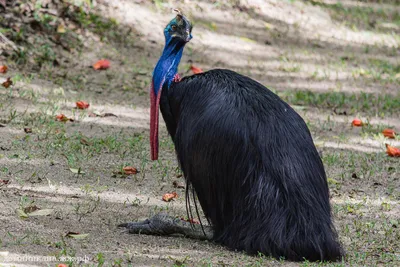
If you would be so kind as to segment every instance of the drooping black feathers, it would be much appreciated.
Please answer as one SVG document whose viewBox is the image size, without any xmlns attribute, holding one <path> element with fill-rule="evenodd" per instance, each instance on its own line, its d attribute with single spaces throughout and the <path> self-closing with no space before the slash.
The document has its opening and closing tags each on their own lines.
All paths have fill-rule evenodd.
<svg viewBox="0 0 400 267">
<path fill-rule="evenodd" d="M 273 93 L 256 81 L 228 70 L 213 70 L 205 73 L 188 77 L 163 89 L 160 104 L 161 110 L 169 132 L 173 139 L 179 162 L 188 184 L 193 187 L 203 210 L 214 229 L 214 240 L 232 249 L 243 250 L 251 254 L 261 253 L 278 258 L 283 257 L 290 260 L 337 260 L 341 258 L 342 253 L 332 222 L 328 188 L 324 168 L 305 122 L 292 108 Z"/>
</svg>

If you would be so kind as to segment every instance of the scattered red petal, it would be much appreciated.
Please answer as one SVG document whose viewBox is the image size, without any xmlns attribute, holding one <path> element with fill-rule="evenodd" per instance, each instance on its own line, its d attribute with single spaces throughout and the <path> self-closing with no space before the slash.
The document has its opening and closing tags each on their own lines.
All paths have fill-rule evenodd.
<svg viewBox="0 0 400 267">
<path fill-rule="evenodd" d="M 63 114 L 60 114 L 56 116 L 56 120 L 59 121 L 65 122 L 70 121 L 75 121 L 72 119 L 67 117 Z"/>
<path fill-rule="evenodd" d="M 200 68 L 196 67 L 193 65 L 192 64 L 190 68 L 193 73 L 194 74 L 198 74 L 203 72 L 204 71 Z"/>
<path fill-rule="evenodd" d="M 197 220 L 192 218 L 193 219 L 189 219 L 181 218 L 182 221 L 190 222 L 190 223 L 195 224 L 199 224 L 201 223 Z"/>
<path fill-rule="evenodd" d="M 392 129 L 384 129 L 382 133 L 383 133 L 384 136 L 388 138 L 393 139 L 395 138 L 396 132 Z"/>
<path fill-rule="evenodd" d="M 167 193 L 163 195 L 162 200 L 166 202 L 169 202 L 173 199 L 178 197 L 177 193 L 175 192 L 171 193 Z"/>
<path fill-rule="evenodd" d="M 84 101 L 80 101 L 76 102 L 76 107 L 79 109 L 85 109 L 89 108 L 90 104 Z"/>
<path fill-rule="evenodd" d="M 359 119 L 355 118 L 352 122 L 352 125 L 358 127 L 362 126 L 365 124 Z"/>
<path fill-rule="evenodd" d="M 93 66 L 94 69 L 97 70 L 105 70 L 109 68 L 110 66 L 110 62 L 108 60 L 104 59 L 97 61 Z"/>
<path fill-rule="evenodd" d="M 8 67 L 4 65 L 0 66 L 0 73 L 7 73 Z"/>
<path fill-rule="evenodd" d="M 386 146 L 387 151 L 386 152 L 389 156 L 394 157 L 400 157 L 400 149 L 396 147 L 391 146 L 387 144 L 385 144 Z"/>
<path fill-rule="evenodd" d="M 63 264 L 58 264 L 57 267 L 68 267 L 68 265 L 61 263 Z"/>
<path fill-rule="evenodd" d="M 6 81 L 1 84 L 6 88 L 7 88 L 13 84 L 13 83 L 10 77 L 8 77 Z"/>
<path fill-rule="evenodd" d="M 135 168 L 130 166 L 127 166 L 123 168 L 123 170 L 126 175 L 137 174 L 138 172 L 139 171 Z"/>
</svg>

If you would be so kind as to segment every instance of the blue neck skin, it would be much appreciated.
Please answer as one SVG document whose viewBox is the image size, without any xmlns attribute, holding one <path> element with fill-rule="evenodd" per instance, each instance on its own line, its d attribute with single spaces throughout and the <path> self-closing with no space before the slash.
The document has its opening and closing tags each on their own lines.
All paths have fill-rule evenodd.
<svg viewBox="0 0 400 267">
<path fill-rule="evenodd" d="M 170 38 L 166 38 L 166 44 L 162 54 L 153 72 L 153 84 L 154 88 L 153 89 L 156 96 L 161 89 L 165 82 L 169 87 L 172 82 L 174 77 L 178 70 L 178 66 L 180 62 L 185 44 L 186 43 L 178 38 L 174 38 L 168 37 Z"/>
</svg>

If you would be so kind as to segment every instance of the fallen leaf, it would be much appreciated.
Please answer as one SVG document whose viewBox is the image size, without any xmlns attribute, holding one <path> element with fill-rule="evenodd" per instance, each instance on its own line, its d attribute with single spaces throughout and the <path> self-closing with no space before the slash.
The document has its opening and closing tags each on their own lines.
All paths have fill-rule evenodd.
<svg viewBox="0 0 400 267">
<path fill-rule="evenodd" d="M 6 81 L 2 83 L 3 87 L 7 88 L 11 86 L 13 83 L 10 77 L 8 77 Z"/>
<path fill-rule="evenodd" d="M 76 169 L 74 168 L 70 168 L 70 170 L 72 173 L 79 174 L 85 174 L 85 172 L 81 170 L 81 168 Z"/>
<path fill-rule="evenodd" d="M 93 66 L 94 69 L 97 70 L 105 70 L 109 68 L 110 66 L 110 62 L 108 60 L 104 59 L 97 61 Z"/>
<path fill-rule="evenodd" d="M 57 28 L 57 32 L 60 33 L 65 33 L 66 31 L 65 26 L 63 24 L 59 24 Z"/>
<path fill-rule="evenodd" d="M 54 210 L 52 209 L 40 209 L 35 211 L 34 211 L 30 213 L 28 213 L 28 216 L 32 217 L 33 216 L 47 216 L 53 213 Z"/>
<path fill-rule="evenodd" d="M 75 121 L 71 118 L 66 117 L 64 114 L 60 114 L 56 116 L 56 120 L 59 121 L 63 122 L 72 121 L 70 122 Z"/>
<path fill-rule="evenodd" d="M 355 118 L 352 122 L 352 125 L 356 127 L 359 127 L 364 125 L 364 123 L 359 119 Z"/>
<path fill-rule="evenodd" d="M 103 113 L 105 114 L 101 114 L 100 117 L 118 117 L 118 116 L 112 113 Z"/>
<path fill-rule="evenodd" d="M 384 136 L 388 138 L 393 139 L 395 138 L 396 132 L 392 129 L 384 129 L 382 133 L 383 133 Z"/>
<path fill-rule="evenodd" d="M 89 108 L 90 104 L 84 101 L 80 101 L 76 102 L 76 107 L 79 109 L 85 109 Z"/>
<path fill-rule="evenodd" d="M 26 207 L 22 210 L 26 213 L 30 213 L 33 212 L 40 209 L 39 208 L 39 207 L 35 206 L 37 205 L 32 205 L 27 207 Z"/>
<path fill-rule="evenodd" d="M 190 68 L 193 73 L 194 74 L 198 74 L 203 72 L 204 71 L 200 68 L 196 67 L 193 65 L 191 65 Z"/>
<path fill-rule="evenodd" d="M 118 117 L 118 116 L 112 113 L 97 114 L 95 113 L 90 112 L 88 115 L 90 117 Z"/>
<path fill-rule="evenodd" d="M 264 21 L 264 25 L 267 30 L 274 29 L 275 27 L 275 26 L 269 23 L 265 22 Z"/>
<path fill-rule="evenodd" d="M 32 133 L 32 128 L 24 128 L 24 132 L 27 133 Z"/>
<path fill-rule="evenodd" d="M 16 212 L 19 217 L 25 219 L 23 218 L 28 218 L 29 216 L 21 209 L 17 209 Z"/>
<path fill-rule="evenodd" d="M 77 232 L 73 232 L 69 231 L 70 232 L 67 232 L 65 236 L 68 237 L 70 235 L 77 235 L 81 234 Z"/>
<path fill-rule="evenodd" d="M 139 171 L 135 168 L 130 166 L 127 166 L 123 168 L 123 170 L 126 175 L 137 174 L 138 172 Z"/>
<path fill-rule="evenodd" d="M 256 41 L 252 39 L 245 37 L 240 37 L 240 39 L 246 42 L 248 42 L 255 43 Z"/>
<path fill-rule="evenodd" d="M 176 188 L 185 188 L 185 185 L 184 184 L 177 181 L 173 181 L 173 186 Z"/>
<path fill-rule="evenodd" d="M 10 180 L 6 180 L 0 179 L 0 187 L 1 185 L 5 185 L 9 184 Z"/>
<path fill-rule="evenodd" d="M 83 239 L 89 236 L 89 234 L 77 234 L 69 233 L 65 236 L 76 239 Z"/>
<path fill-rule="evenodd" d="M 327 178 L 328 185 L 329 184 L 336 185 L 341 183 L 336 180 L 332 178 Z"/>
<path fill-rule="evenodd" d="M 8 67 L 4 65 L 0 66 L 0 73 L 7 73 Z"/>
<path fill-rule="evenodd" d="M 163 195 L 162 200 L 166 202 L 169 202 L 173 199 L 178 197 L 177 193 L 175 192 L 171 193 L 167 193 Z"/>
<path fill-rule="evenodd" d="M 182 221 L 190 222 L 190 223 L 195 224 L 199 224 L 201 223 L 197 220 L 193 218 L 191 219 L 189 219 L 181 218 Z"/>
<path fill-rule="evenodd" d="M 85 139 L 86 138 L 81 138 L 80 141 L 81 144 L 89 146 L 91 145 L 91 142 Z"/>
<path fill-rule="evenodd" d="M 385 144 L 386 146 L 387 151 L 385 152 L 391 157 L 400 157 L 400 149 L 396 147 L 391 146 L 387 144 Z"/>
</svg>

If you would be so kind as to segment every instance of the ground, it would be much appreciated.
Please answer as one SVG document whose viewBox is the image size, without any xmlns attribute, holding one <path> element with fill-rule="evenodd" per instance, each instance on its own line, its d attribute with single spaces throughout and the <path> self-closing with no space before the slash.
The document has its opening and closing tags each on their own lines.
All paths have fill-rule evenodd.
<svg viewBox="0 0 400 267">
<path fill-rule="evenodd" d="M 399 0 L 385 1 L 328 0 L 310 1 L 253 0 L 243 1 L 161 1 L 129 0 L 67 1 L 14 1 L 4 6 L 0 0 L 0 31 L 10 42 L 0 44 L 0 65 L 8 65 L 8 72 L 0 75 L 1 84 L 10 76 L 14 84 L 7 88 L 0 86 L 0 230 L 0 266 L 55 266 L 59 263 L 75 266 L 385 266 L 400 266 L 400 159 L 387 156 L 385 144 L 400 147 L 400 138 L 388 139 L 381 134 L 383 129 L 390 128 L 400 131 L 400 4 Z M 116 227 L 119 223 L 141 220 L 161 211 L 186 219 L 184 189 L 174 187 L 173 182 L 184 183 L 165 126 L 161 125 L 160 160 L 152 162 L 149 155 L 149 106 L 148 91 L 152 70 L 163 48 L 163 27 L 175 15 L 171 10 L 180 7 L 194 22 L 193 39 L 185 50 L 180 69 L 182 75 L 189 75 L 190 62 L 206 71 L 213 68 L 229 68 L 258 80 L 294 107 L 307 123 L 325 166 L 329 183 L 335 224 L 347 256 L 342 263 L 294 263 L 236 252 L 206 241 L 196 241 L 180 237 L 162 237 L 127 234 Z M 99 71 L 90 67 L 98 60 L 104 58 L 111 62 L 110 69 Z M 163 194 L 177 192 L 178 198 L 170 203 L 162 201 Z M 90 103 L 89 109 L 81 110 L 75 108 L 75 102 L 80 100 Z M 122 175 L 125 166 L 137 167 L 139 174 Z M 74 121 L 59 122 L 54 117 L 63 113 Z M 350 122 L 357 117 L 366 124 L 362 127 L 353 127 Z M 56 261 L 45 262 L 44 256 L 53 256 Z M 23 261 L 22 256 L 43 257 Z M 43 214 L 29 214 L 39 208 Z"/>
</svg>

